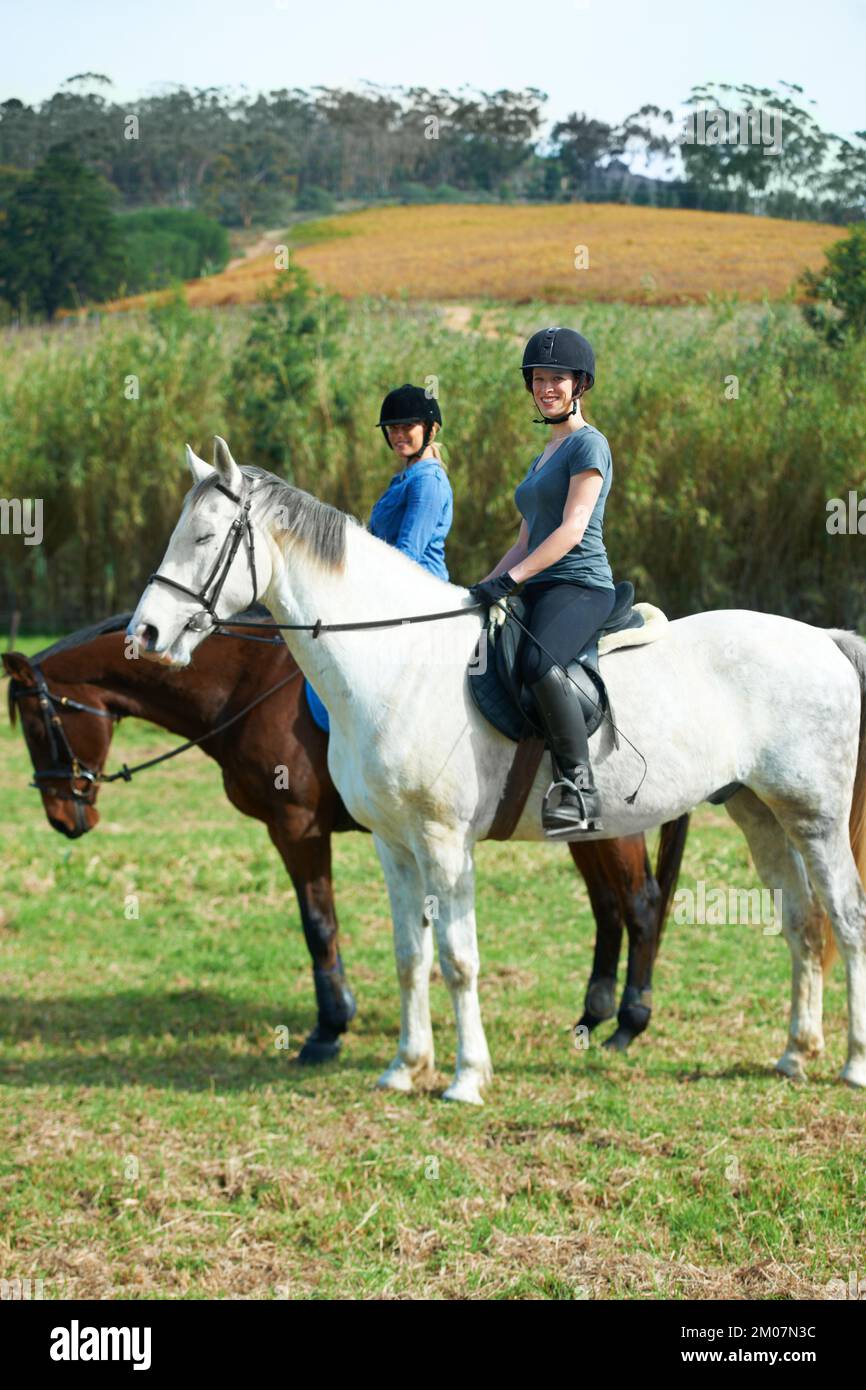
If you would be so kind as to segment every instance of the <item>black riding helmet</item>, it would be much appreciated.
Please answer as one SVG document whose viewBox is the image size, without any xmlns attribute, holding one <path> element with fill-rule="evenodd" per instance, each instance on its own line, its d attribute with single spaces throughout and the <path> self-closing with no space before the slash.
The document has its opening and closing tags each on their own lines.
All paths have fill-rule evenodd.
<svg viewBox="0 0 866 1390">
<path fill-rule="evenodd" d="M 419 457 L 427 447 L 433 432 L 433 423 L 442 426 L 442 415 L 436 398 L 427 394 L 423 388 L 406 383 L 388 393 L 382 402 L 378 424 L 387 443 L 392 447 L 388 439 L 386 425 L 423 423 L 425 427 L 422 446 L 418 454 L 413 456 L 413 461 Z"/>
<path fill-rule="evenodd" d="M 526 344 L 521 368 L 526 389 L 532 393 L 532 368 L 559 369 L 584 374 L 587 379 L 584 390 L 590 390 L 595 380 L 595 361 L 593 349 L 587 339 L 573 329 L 558 327 L 551 327 L 535 333 Z M 580 392 L 573 394 L 571 410 L 559 417 L 545 417 L 536 423 L 554 424 L 560 423 L 576 412 Z"/>
</svg>

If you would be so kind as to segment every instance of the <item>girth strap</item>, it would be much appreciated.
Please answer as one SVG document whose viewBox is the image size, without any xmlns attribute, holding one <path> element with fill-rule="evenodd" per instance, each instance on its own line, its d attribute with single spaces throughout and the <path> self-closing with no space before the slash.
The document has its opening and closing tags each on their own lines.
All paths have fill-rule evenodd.
<svg viewBox="0 0 866 1390">
<path fill-rule="evenodd" d="M 507 840 L 512 836 L 525 806 L 528 795 L 540 764 L 545 745 L 543 739 L 532 736 L 518 742 L 498 807 L 486 839 Z"/>
</svg>

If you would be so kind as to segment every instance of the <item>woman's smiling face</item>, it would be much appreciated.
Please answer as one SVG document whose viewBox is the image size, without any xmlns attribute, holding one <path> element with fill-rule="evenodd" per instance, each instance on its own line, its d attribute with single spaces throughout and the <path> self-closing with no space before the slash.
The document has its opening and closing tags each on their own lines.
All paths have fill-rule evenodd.
<svg viewBox="0 0 866 1390">
<path fill-rule="evenodd" d="M 418 421 L 405 424 L 390 424 L 386 426 L 388 440 L 394 452 L 403 458 L 410 458 L 421 450 L 424 440 L 424 422 Z"/>
<path fill-rule="evenodd" d="M 572 403 L 572 395 L 575 378 L 572 372 L 561 369 L 534 368 L 532 374 L 532 390 L 535 401 L 540 411 L 547 415 L 560 415 L 570 410 Z"/>
</svg>

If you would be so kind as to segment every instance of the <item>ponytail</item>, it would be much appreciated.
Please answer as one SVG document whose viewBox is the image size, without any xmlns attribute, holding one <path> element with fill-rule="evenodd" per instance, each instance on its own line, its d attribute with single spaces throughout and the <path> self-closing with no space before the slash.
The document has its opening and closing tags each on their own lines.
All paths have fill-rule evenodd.
<svg viewBox="0 0 866 1390">
<path fill-rule="evenodd" d="M 431 431 L 427 446 L 432 452 L 436 460 L 447 473 L 447 464 L 441 453 L 441 447 L 436 441 L 436 436 L 439 430 L 439 424 L 437 422 L 430 427 Z"/>
</svg>

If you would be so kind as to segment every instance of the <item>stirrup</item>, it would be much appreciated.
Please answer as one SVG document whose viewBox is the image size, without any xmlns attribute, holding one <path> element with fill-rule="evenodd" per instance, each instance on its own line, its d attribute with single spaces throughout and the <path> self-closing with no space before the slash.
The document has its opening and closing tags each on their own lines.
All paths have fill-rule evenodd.
<svg viewBox="0 0 866 1390">
<path fill-rule="evenodd" d="M 604 828 L 599 817 L 587 819 L 583 790 L 564 774 L 551 782 L 543 799 L 541 811 L 542 825 L 546 839 L 575 834 L 592 833 Z M 582 815 L 580 819 L 566 820 L 546 826 L 545 821 L 549 811 L 549 801 L 552 791 L 561 787 L 576 794 Z"/>
</svg>

